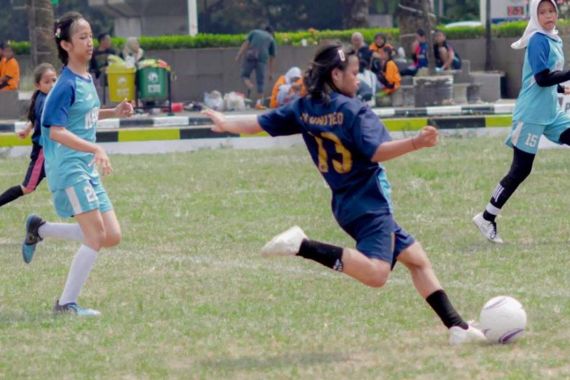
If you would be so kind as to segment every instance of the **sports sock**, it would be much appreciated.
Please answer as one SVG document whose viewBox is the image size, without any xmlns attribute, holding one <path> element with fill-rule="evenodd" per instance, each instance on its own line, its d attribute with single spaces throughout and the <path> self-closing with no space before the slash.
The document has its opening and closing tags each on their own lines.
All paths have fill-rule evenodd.
<svg viewBox="0 0 570 380">
<path fill-rule="evenodd" d="M 41 238 L 45 238 L 47 237 L 61 239 L 66 240 L 70 240 L 82 242 L 84 237 L 82 231 L 78 223 L 71 224 L 67 223 L 55 223 L 47 222 L 38 228 L 38 232 Z"/>
<path fill-rule="evenodd" d="M 441 289 L 434 292 L 425 299 L 440 318 L 444 325 L 448 328 L 455 326 L 459 326 L 464 329 L 468 329 L 468 324 L 464 321 L 454 308 L 443 289 Z"/>
<path fill-rule="evenodd" d="M 300 247 L 299 252 L 297 255 L 305 258 L 313 260 L 325 266 L 337 271 L 342 272 L 343 270 L 343 263 L 342 261 L 343 249 L 344 248 L 308 239 L 304 239 Z"/>
<path fill-rule="evenodd" d="M 86 281 L 97 257 L 97 252 L 91 248 L 85 245 L 81 245 L 81 246 L 74 257 L 70 268 L 63 292 L 59 300 L 59 305 L 64 305 L 73 302 L 77 302 L 81 289 Z"/>
<path fill-rule="evenodd" d="M 16 185 L 8 189 L 2 194 L 0 196 L 0 207 L 24 195 L 24 194 L 20 185 Z"/>
</svg>

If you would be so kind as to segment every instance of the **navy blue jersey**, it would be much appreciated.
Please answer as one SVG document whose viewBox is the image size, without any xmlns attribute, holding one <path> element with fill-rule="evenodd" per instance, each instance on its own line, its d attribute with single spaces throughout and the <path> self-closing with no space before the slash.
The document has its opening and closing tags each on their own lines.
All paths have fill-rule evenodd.
<svg viewBox="0 0 570 380">
<path fill-rule="evenodd" d="M 298 99 L 285 106 L 258 117 L 259 125 L 272 136 L 289 135 L 301 133 L 314 163 L 332 190 L 332 208 L 337 221 L 343 225 L 365 214 L 381 214 L 391 212 L 389 184 L 382 167 L 371 160 L 379 145 L 391 140 L 390 134 L 369 107 L 360 101 L 337 93 L 333 93 L 329 104 L 306 97 Z"/>
<path fill-rule="evenodd" d="M 34 130 L 31 139 L 34 144 L 39 144 L 41 135 L 41 121 L 45 100 L 47 95 L 40 91 L 39 91 L 36 97 L 34 108 L 34 115 L 35 119 L 34 126 Z"/>
</svg>

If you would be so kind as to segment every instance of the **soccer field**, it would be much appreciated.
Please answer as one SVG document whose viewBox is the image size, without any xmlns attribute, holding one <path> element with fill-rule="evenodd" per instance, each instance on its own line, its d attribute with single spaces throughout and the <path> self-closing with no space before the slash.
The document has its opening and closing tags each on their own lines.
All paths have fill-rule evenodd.
<svg viewBox="0 0 570 380">
<path fill-rule="evenodd" d="M 369 289 L 349 278 L 301 258 L 260 258 L 259 249 L 269 238 L 296 223 L 312 238 L 350 247 L 354 242 L 337 227 L 330 210 L 330 193 L 303 147 L 265 150 L 205 150 L 191 153 L 111 157 L 115 172 L 104 181 L 122 225 L 124 238 L 119 247 L 102 252 L 79 301 L 104 313 L 98 320 L 51 316 L 51 305 L 60 294 L 77 244 L 52 240 L 40 244 L 33 262 L 26 266 L 19 255 L 25 217 L 32 211 L 54 221 L 55 215 L 45 182 L 36 193 L 0 209 L 0 378 L 85 379 L 443 379 L 570 379 L 570 217 L 570 152 L 566 150 L 540 151 L 532 174 L 507 205 L 499 221 L 499 232 L 507 243 L 500 247 L 485 242 L 471 223 L 472 216 L 484 207 L 493 188 L 509 167 L 511 151 L 502 146 L 502 137 L 488 138 L 444 138 L 439 147 L 409 155 L 385 164 L 393 187 L 396 219 L 423 243 L 441 281 L 458 310 L 467 319 L 476 319 L 484 302 L 495 295 L 513 295 L 525 305 L 529 320 L 526 336 L 514 345 L 449 347 L 447 332 L 424 300 L 417 296 L 405 267 L 398 265 L 385 289 Z M 29 160 L 0 158 L 0 191 L 21 181 Z"/>
</svg>

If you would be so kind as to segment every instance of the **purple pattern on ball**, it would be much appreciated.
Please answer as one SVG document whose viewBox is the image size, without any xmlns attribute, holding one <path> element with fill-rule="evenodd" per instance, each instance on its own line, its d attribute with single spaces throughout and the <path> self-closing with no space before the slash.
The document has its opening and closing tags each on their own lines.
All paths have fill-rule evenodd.
<svg viewBox="0 0 570 380">
<path fill-rule="evenodd" d="M 513 330 L 509 332 L 508 332 L 499 338 L 499 343 L 504 344 L 508 343 L 515 338 L 515 337 L 524 332 L 524 329 L 519 329 L 521 328 Z"/>
<path fill-rule="evenodd" d="M 501 305 L 508 300 L 506 299 L 508 298 L 502 297 L 500 299 L 496 301 L 492 304 L 488 306 L 485 307 L 486 310 L 496 307 L 500 306 Z"/>
</svg>

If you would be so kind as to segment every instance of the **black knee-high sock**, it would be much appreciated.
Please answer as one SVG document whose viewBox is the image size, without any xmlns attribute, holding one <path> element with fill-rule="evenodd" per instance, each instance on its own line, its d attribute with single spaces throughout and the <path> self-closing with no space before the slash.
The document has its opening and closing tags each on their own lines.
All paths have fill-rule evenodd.
<svg viewBox="0 0 570 380">
<path fill-rule="evenodd" d="M 484 219 L 494 222 L 496 217 L 508 200 L 516 190 L 521 183 L 526 179 L 531 172 L 535 155 L 518 149 L 519 148 L 513 148 L 513 158 L 510 170 L 504 178 L 500 182 L 495 189 L 483 215 Z"/>
<path fill-rule="evenodd" d="M 343 248 L 336 246 L 312 240 L 305 239 L 302 243 L 298 254 L 296 255 L 313 260 L 325 266 L 337 271 L 342 272 L 343 270 L 343 261 L 342 263 Z"/>
<path fill-rule="evenodd" d="M 17 185 L 12 187 L 8 189 L 2 194 L 0 196 L 0 207 L 20 197 L 24 194 L 20 185 Z"/>
<path fill-rule="evenodd" d="M 468 325 L 457 312 L 449 300 L 444 290 L 441 289 L 434 292 L 425 299 L 440 318 L 444 325 L 448 328 L 455 326 L 459 326 L 467 330 Z"/>
</svg>

